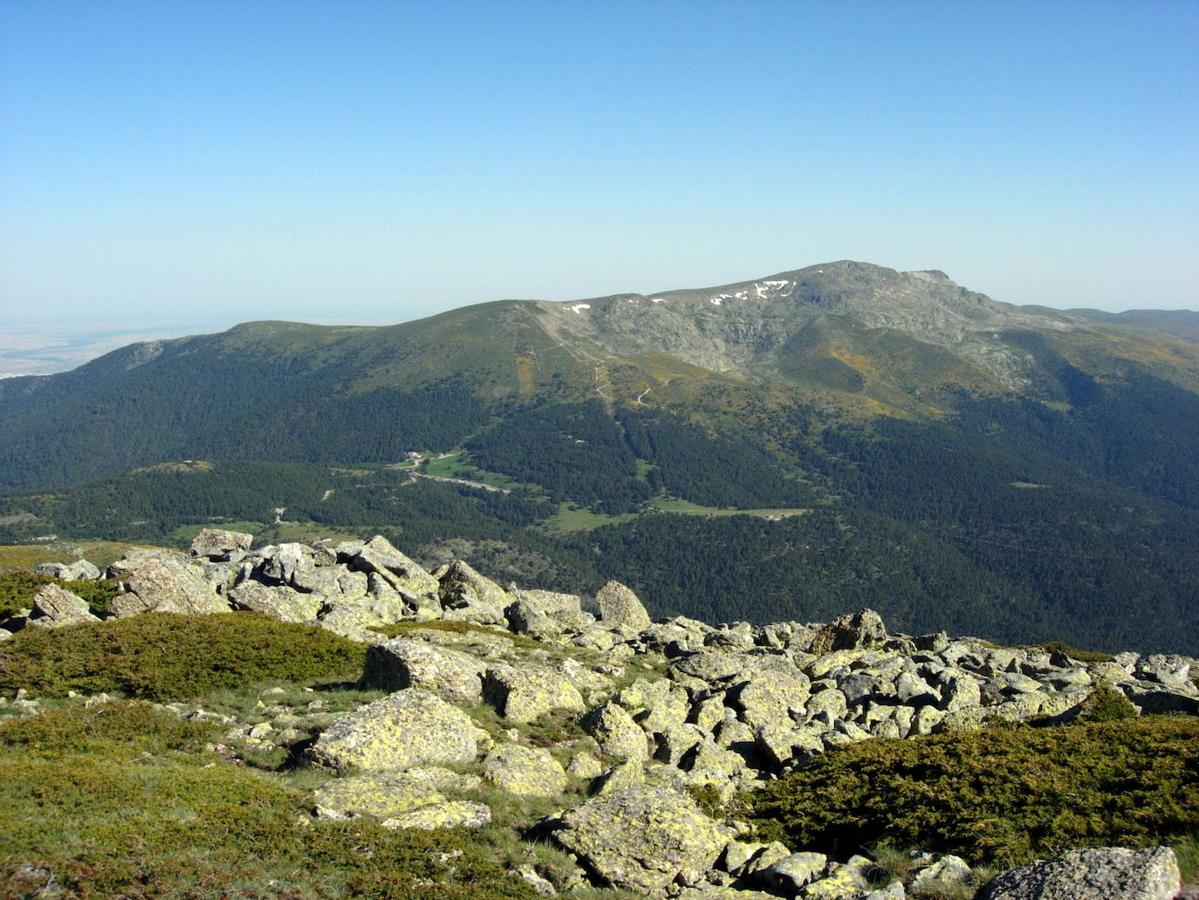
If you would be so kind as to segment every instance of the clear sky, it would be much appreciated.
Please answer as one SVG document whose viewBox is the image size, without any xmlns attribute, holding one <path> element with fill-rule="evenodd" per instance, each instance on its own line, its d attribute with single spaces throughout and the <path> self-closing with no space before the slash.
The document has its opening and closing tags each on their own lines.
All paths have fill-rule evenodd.
<svg viewBox="0 0 1199 900">
<path fill-rule="evenodd" d="M 0 321 L 201 321 L 215 326 L 256 318 L 357 322 L 399 321 L 465 303 L 508 297 L 570 298 L 727 282 L 844 257 L 901 268 L 939 268 L 964 285 L 1006 301 L 1061 306 L 1199 308 L 1199 2 L 656 2 L 165 2 L 10 0 L 0 4 Z"/>
</svg>

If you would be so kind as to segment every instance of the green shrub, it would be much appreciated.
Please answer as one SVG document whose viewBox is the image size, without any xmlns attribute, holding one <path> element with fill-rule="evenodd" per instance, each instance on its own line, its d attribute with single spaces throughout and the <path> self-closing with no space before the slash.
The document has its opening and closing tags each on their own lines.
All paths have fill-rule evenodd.
<svg viewBox="0 0 1199 900">
<path fill-rule="evenodd" d="M 329 897 L 353 895 L 493 900 L 534 896 L 525 883 L 507 876 L 470 835 L 459 832 L 390 831 L 368 822 L 314 822 L 307 817 L 310 800 L 283 780 L 239 766 L 197 748 L 197 728 L 147 704 L 116 702 L 86 710 L 75 706 L 0 727 L 0 896 L 33 896 L 50 882 L 72 896 L 181 897 Z"/>
<path fill-rule="evenodd" d="M 143 753 L 160 754 L 170 751 L 199 751 L 214 736 L 215 728 L 212 724 L 187 721 L 157 708 L 148 702 L 114 702 L 87 707 L 68 706 L 26 718 L 8 720 L 0 724 L 0 752 L 22 751 L 32 755 L 76 754 L 107 749 L 115 743 Z"/>
<path fill-rule="evenodd" d="M 221 688 L 236 688 L 264 681 L 307 681 L 323 678 L 357 679 L 363 667 L 365 647 L 315 626 L 286 623 L 250 612 L 198 616 L 152 613 L 123 619 L 51 630 L 25 629 L 0 645 L 0 694 L 11 694 L 23 687 L 36 696 L 62 696 L 72 690 L 87 693 L 112 692 L 131 697 L 162 701 L 195 698 Z"/>
<path fill-rule="evenodd" d="M 0 575 L 0 621 L 30 608 L 34 594 L 42 587 L 54 581 L 47 576 L 37 575 L 27 572 L 11 572 Z"/>
<path fill-rule="evenodd" d="M 110 602 L 119 592 L 114 582 L 85 580 L 68 582 L 28 572 L 8 572 L 0 575 L 0 621 L 30 608 L 35 594 L 45 585 L 56 583 L 86 601 L 93 614 L 100 615 L 107 613 Z"/>
<path fill-rule="evenodd" d="M 1102 684 L 1095 687 L 1082 704 L 1079 720 L 1083 722 L 1097 722 L 1116 721 L 1134 718 L 1138 716 L 1137 708 L 1120 691 Z"/>
<path fill-rule="evenodd" d="M 761 837 L 785 839 L 789 845 L 848 855 L 868 845 L 885 842 L 959 854 L 973 863 L 1019 864 L 1073 847 L 1109 845 L 1146 845 L 1195 831 L 1199 824 L 1199 720 L 1188 717 L 1149 717 L 1054 728 L 1003 727 L 901 740 L 873 740 L 837 749 L 817 757 L 800 770 L 768 785 L 742 800 Z"/>
</svg>

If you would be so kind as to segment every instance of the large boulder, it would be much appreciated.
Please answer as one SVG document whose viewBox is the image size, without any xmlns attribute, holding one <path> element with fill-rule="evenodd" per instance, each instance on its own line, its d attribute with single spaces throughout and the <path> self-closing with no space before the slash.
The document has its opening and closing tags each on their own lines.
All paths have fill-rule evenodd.
<svg viewBox="0 0 1199 900">
<path fill-rule="evenodd" d="M 33 596 L 32 611 L 27 621 L 30 626 L 53 628 L 89 622 L 97 622 L 98 618 L 91 613 L 86 601 L 56 584 L 47 584 Z"/>
<path fill-rule="evenodd" d="M 594 738 L 601 752 L 608 756 L 618 760 L 646 760 L 649 755 L 649 745 L 646 733 L 633 719 L 627 711 L 616 703 L 609 701 L 593 710 L 584 717 L 582 724 L 586 732 Z"/>
<path fill-rule="evenodd" d="M 256 581 L 245 581 L 230 590 L 229 596 L 235 608 L 259 613 L 285 622 L 304 623 L 315 621 L 322 606 L 322 598 L 317 595 L 302 593 L 282 585 L 269 586 Z"/>
<path fill-rule="evenodd" d="M 550 618 L 561 627 L 584 628 L 595 620 L 592 615 L 583 611 L 581 598 L 577 595 L 530 589 L 522 589 L 509 585 L 508 594 L 516 601 L 524 604 L 529 608 Z"/>
<path fill-rule="evenodd" d="M 381 536 L 376 536 L 359 547 L 353 545 L 345 546 L 345 550 L 353 550 L 354 554 L 349 561 L 351 566 L 358 571 L 377 574 L 393 588 L 402 594 L 416 598 L 437 596 L 439 588 L 437 580 L 417 563 L 406 556 Z M 343 547 L 338 546 L 339 559 L 343 554 Z"/>
<path fill-rule="evenodd" d="M 380 688 L 392 691 L 415 687 L 424 688 L 451 702 L 479 703 L 482 699 L 482 676 L 487 665 L 472 655 L 451 649 L 432 645 L 418 638 L 402 636 L 370 648 L 367 652 L 362 682 L 365 687 Z"/>
<path fill-rule="evenodd" d="M 115 617 L 125 617 L 146 612 L 167 612 L 183 614 L 204 614 L 229 612 L 231 608 L 228 600 L 218 595 L 213 584 L 206 578 L 202 567 L 191 563 L 186 557 L 172 551 L 132 551 L 110 567 L 110 575 L 119 579 L 124 585 L 126 593 L 116 596 L 108 607 Z"/>
<path fill-rule="evenodd" d="M 608 884 L 628 890 L 642 896 L 664 896 L 668 888 L 677 882 L 687 885 L 698 884 L 713 866 L 731 837 L 730 830 L 705 817 L 690 797 L 668 787 L 653 786 L 642 783 L 607 791 L 565 814 L 554 839 L 575 855 L 598 877 Z"/>
<path fill-rule="evenodd" d="M 845 615 L 833 620 L 821 628 L 814 637 L 810 652 L 820 654 L 834 651 L 873 647 L 887 641 L 887 633 L 882 620 L 878 613 L 870 609 L 864 609 L 854 613 Z"/>
<path fill-rule="evenodd" d="M 235 532 L 221 529 L 204 528 L 197 535 L 191 545 L 191 553 L 193 557 L 201 557 L 215 562 L 230 561 L 237 561 L 249 551 L 253 538 L 251 534 Z"/>
<path fill-rule="evenodd" d="M 1069 851 L 1051 861 L 1039 861 L 1001 873 L 985 887 L 980 896 L 984 900 L 1089 900 L 1094 897 L 1109 900 L 1172 900 L 1180 890 L 1180 872 L 1174 852 L 1166 846 L 1141 850 L 1106 848 Z"/>
<path fill-rule="evenodd" d="M 444 802 L 447 798 L 443 792 L 449 790 L 457 791 L 477 789 L 482 780 L 475 776 L 461 775 L 450 770 L 436 767 L 410 769 L 402 772 L 387 772 L 330 779 L 314 791 L 313 802 L 316 814 L 322 818 L 341 819 L 367 815 L 382 819 L 403 814 L 425 805 Z"/>
<path fill-rule="evenodd" d="M 638 597 L 631 589 L 616 581 L 609 581 L 596 593 L 596 601 L 599 607 L 603 625 L 637 633 L 651 624 L 650 617 Z"/>
<path fill-rule="evenodd" d="M 584 700 L 578 690 L 567 676 L 559 672 L 543 668 L 517 668 L 511 665 L 502 664 L 490 667 L 484 676 L 483 693 L 484 699 L 508 720 L 514 723 L 527 723 L 548 712 L 559 710 L 582 712 L 585 708 Z"/>
<path fill-rule="evenodd" d="M 482 763 L 483 777 L 502 790 L 517 796 L 557 796 L 565 790 L 567 783 L 567 774 L 559 762 L 545 748 L 533 748 L 517 744 L 505 744 L 490 752 Z"/>
<path fill-rule="evenodd" d="M 86 559 L 81 559 L 69 564 L 52 562 L 40 564 L 34 568 L 35 574 L 45 575 L 65 581 L 94 580 L 101 578 L 101 570 Z"/>
<path fill-rule="evenodd" d="M 322 733 L 309 751 L 311 758 L 319 764 L 339 769 L 352 767 L 365 772 L 396 771 L 418 766 L 474 762 L 481 749 L 489 745 L 491 738 L 464 713 L 427 690 L 412 688 L 399 691 L 339 718 Z"/>
<path fill-rule="evenodd" d="M 775 723 L 788 722 L 792 714 L 801 715 L 810 694 L 810 683 L 807 677 L 797 671 L 792 675 L 764 671 L 729 694 L 733 706 L 740 711 L 742 720 L 753 728 Z"/>
<path fill-rule="evenodd" d="M 445 618 L 494 625 L 506 625 L 504 610 L 512 604 L 513 598 L 496 583 L 477 572 L 466 562 L 458 560 L 449 564 L 440 580 L 439 592 Z"/>
</svg>

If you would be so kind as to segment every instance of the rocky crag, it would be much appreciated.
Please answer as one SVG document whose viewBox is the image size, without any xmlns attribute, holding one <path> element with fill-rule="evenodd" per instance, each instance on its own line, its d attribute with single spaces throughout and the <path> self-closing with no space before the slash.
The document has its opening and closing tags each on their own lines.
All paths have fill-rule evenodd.
<svg viewBox="0 0 1199 900">
<path fill-rule="evenodd" d="M 250 550 L 250 535 L 205 529 L 187 555 L 165 550 L 134 550 L 103 573 L 87 565 L 49 567 L 45 573 L 67 580 L 106 576 L 124 589 L 109 606 L 114 618 L 159 611 L 203 615 L 249 610 L 290 622 L 310 623 L 370 645 L 361 684 L 388 692 L 382 698 L 337 716 L 267 702 L 256 724 L 227 720 L 229 738 L 262 748 L 291 746 L 308 764 L 341 773 L 313 792 L 312 815 L 319 817 L 371 816 L 392 828 L 479 827 L 492 820 L 491 796 L 543 797 L 561 804 L 530 836 L 567 850 L 576 866 L 569 874 L 522 867 L 518 874 L 547 896 L 591 883 L 622 888 L 642 896 L 724 897 L 899 898 L 905 885 L 871 883 L 872 861 L 860 855 L 838 860 L 802 847 L 755 843 L 739 823 L 711 818 L 701 798 L 725 801 L 788 772 L 828 749 L 852 742 L 977 728 L 990 721 L 1071 720 L 1100 689 L 1121 695 L 1141 713 L 1199 713 L 1193 658 L 1128 653 L 1085 663 L 1058 649 L 995 646 L 980 639 L 889 634 L 878 615 L 866 609 L 826 623 L 710 624 L 681 617 L 653 623 L 633 591 L 612 581 L 592 598 L 499 585 L 458 560 L 428 573 L 381 537 L 332 545 L 283 544 Z M 1174 897 L 1180 885 L 1173 852 L 1114 849 L 1081 851 L 1004 873 L 984 889 L 989 897 Z M 10 620 L 8 628 L 65 626 L 96 620 L 85 602 L 58 584 L 40 590 L 27 617 Z M 978 877 L 957 856 L 926 857 L 908 889 L 916 896 L 947 896 Z M 179 715 L 205 718 L 207 711 L 174 703 Z"/>
</svg>

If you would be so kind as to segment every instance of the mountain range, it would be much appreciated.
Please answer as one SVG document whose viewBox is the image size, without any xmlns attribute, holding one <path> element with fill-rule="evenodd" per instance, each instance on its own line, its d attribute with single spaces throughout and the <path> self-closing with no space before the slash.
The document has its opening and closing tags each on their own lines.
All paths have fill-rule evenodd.
<svg viewBox="0 0 1199 900">
<path fill-rule="evenodd" d="M 1095 646 L 1195 651 L 1199 595 L 1199 312 L 1061 310 L 1005 304 L 958 286 L 940 271 L 903 272 L 842 260 L 719 287 L 552 302 L 509 300 L 469 306 L 423 320 L 385 327 L 327 327 L 253 321 L 219 334 L 129 345 L 66 374 L 0 380 L 0 538 L 21 542 L 50 534 L 183 541 L 182 529 L 216 521 L 256 524 L 260 540 L 281 539 L 302 525 L 356 533 L 379 530 L 429 564 L 452 549 L 495 574 L 550 587 L 616 578 L 634 586 L 656 613 L 687 613 L 714 620 L 828 617 L 862 601 L 911 632 L 943 628 L 1011 641 L 1061 638 Z"/>
</svg>

